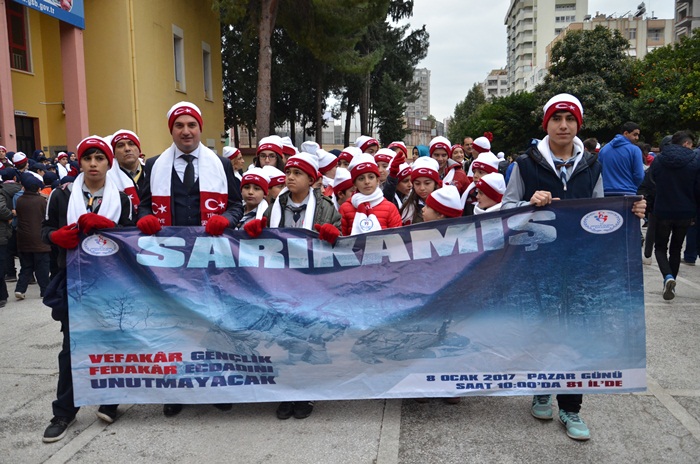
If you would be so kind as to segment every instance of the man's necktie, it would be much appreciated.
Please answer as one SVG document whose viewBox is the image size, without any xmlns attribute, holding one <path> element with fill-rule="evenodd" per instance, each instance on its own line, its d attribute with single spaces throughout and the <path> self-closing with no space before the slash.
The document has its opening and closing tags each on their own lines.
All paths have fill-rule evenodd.
<svg viewBox="0 0 700 464">
<path fill-rule="evenodd" d="M 191 190 L 195 183 L 195 175 L 193 162 L 194 156 L 189 154 L 185 154 L 180 157 L 188 163 L 184 172 L 183 181 L 185 188 L 188 192 Z"/>
</svg>

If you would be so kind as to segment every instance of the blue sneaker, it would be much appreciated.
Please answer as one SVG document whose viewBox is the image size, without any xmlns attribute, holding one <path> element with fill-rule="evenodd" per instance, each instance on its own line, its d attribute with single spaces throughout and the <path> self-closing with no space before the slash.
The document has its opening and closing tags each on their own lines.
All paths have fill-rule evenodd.
<svg viewBox="0 0 700 464">
<path fill-rule="evenodd" d="M 664 281 L 663 294 L 663 300 L 672 300 L 675 296 L 675 291 L 676 281 L 673 276 L 669 274 L 665 277 Z"/>
<path fill-rule="evenodd" d="M 567 436 L 575 440 L 585 441 L 590 439 L 590 433 L 588 428 L 584 421 L 579 417 L 578 413 L 569 412 L 559 409 L 559 420 L 566 428 Z"/>
<path fill-rule="evenodd" d="M 552 395 L 535 395 L 532 400 L 531 411 L 532 416 L 538 419 L 543 420 L 553 420 L 552 403 Z"/>
</svg>

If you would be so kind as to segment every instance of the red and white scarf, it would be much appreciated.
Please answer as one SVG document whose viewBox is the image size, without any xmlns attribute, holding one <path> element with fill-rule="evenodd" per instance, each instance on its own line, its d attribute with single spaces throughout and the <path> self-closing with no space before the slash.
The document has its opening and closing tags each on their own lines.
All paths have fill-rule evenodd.
<svg viewBox="0 0 700 464">
<path fill-rule="evenodd" d="M 198 156 L 195 160 L 198 164 L 199 180 L 201 225 L 205 226 L 211 216 L 223 214 L 227 210 L 228 194 L 228 184 L 223 165 L 215 153 L 200 143 L 198 149 Z M 152 212 L 159 220 L 162 226 L 172 226 L 171 197 L 171 183 L 176 151 L 174 142 L 169 148 L 164 151 L 154 163 L 151 171 L 150 184 L 152 195 Z"/>
<path fill-rule="evenodd" d="M 111 168 L 107 174 L 112 177 L 112 179 L 118 190 L 127 194 L 135 209 L 137 209 L 140 201 L 135 184 L 132 178 L 120 168 L 116 159 L 115 159 Z"/>
<path fill-rule="evenodd" d="M 352 205 L 357 210 L 352 224 L 351 235 L 355 235 L 383 229 L 376 215 L 372 212 L 372 208 L 380 204 L 384 199 L 383 192 L 378 187 L 372 194 L 366 195 L 359 193 L 355 193 L 351 198 Z"/>
</svg>

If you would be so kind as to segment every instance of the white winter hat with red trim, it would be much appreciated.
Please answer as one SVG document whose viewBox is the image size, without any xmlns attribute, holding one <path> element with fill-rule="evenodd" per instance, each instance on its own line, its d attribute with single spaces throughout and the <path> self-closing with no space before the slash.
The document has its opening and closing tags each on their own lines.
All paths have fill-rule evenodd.
<svg viewBox="0 0 700 464">
<path fill-rule="evenodd" d="M 452 185 L 447 185 L 434 191 L 427 197 L 425 204 L 437 212 L 447 217 L 452 218 L 461 216 L 463 212 L 463 209 L 458 189 Z"/>
</svg>

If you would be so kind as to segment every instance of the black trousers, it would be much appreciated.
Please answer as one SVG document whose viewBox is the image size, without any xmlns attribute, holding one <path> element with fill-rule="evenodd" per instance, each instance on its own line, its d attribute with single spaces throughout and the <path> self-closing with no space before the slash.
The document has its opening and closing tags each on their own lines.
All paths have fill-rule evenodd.
<svg viewBox="0 0 700 464">
<path fill-rule="evenodd" d="M 559 409 L 564 411 L 576 413 L 580 412 L 583 396 L 582 394 L 560 394 L 556 396 Z"/>
<path fill-rule="evenodd" d="M 687 230 L 693 223 L 695 219 L 661 219 L 657 217 L 655 227 L 655 256 L 661 273 L 663 277 L 671 275 L 675 278 L 677 277 L 681 260 L 681 251 Z"/>
<path fill-rule="evenodd" d="M 70 337 L 68 320 L 61 321 L 61 328 L 63 335 L 62 349 L 58 356 L 59 374 L 57 388 L 57 397 L 52 403 L 52 407 L 54 416 L 61 416 L 69 418 L 75 417 L 79 409 L 74 403 L 73 388 L 71 368 Z"/>
</svg>

